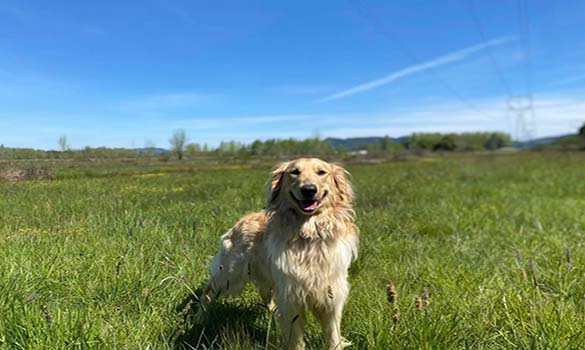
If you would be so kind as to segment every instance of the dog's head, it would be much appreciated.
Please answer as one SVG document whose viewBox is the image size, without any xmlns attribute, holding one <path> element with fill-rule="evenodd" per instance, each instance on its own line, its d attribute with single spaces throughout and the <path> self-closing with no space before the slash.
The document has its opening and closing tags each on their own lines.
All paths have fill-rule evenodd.
<svg viewBox="0 0 585 350">
<path fill-rule="evenodd" d="M 314 158 L 303 158 L 282 163 L 271 173 L 267 187 L 267 208 L 283 204 L 291 207 L 303 215 L 313 215 L 324 209 L 339 206 L 350 206 L 353 199 L 353 192 L 347 177 L 348 172 L 340 166 Z"/>
</svg>

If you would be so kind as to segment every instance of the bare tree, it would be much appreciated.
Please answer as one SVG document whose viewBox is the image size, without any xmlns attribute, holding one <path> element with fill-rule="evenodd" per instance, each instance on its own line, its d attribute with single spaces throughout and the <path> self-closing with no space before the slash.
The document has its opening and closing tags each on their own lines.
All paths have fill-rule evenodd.
<svg viewBox="0 0 585 350">
<path fill-rule="evenodd" d="M 181 160 L 183 157 L 184 152 L 187 140 L 187 138 L 186 133 L 184 129 L 178 129 L 174 131 L 172 136 L 169 140 L 169 142 L 171 146 L 171 150 L 176 154 L 178 159 Z"/>
<path fill-rule="evenodd" d="M 70 149 L 70 147 L 68 143 L 67 136 L 65 135 L 61 135 L 59 138 L 58 143 L 61 150 L 62 151 L 66 151 Z"/>
<path fill-rule="evenodd" d="M 320 129 L 315 129 L 312 134 L 311 138 L 318 141 L 322 140 L 322 135 L 320 131 L 318 130 Z"/>
</svg>

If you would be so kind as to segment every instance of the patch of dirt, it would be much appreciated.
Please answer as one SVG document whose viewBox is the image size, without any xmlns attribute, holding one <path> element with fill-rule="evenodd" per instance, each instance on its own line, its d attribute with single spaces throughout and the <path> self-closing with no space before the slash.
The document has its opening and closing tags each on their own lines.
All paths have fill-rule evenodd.
<svg viewBox="0 0 585 350">
<path fill-rule="evenodd" d="M 53 176 L 47 167 L 38 167 L 16 168 L 10 167 L 8 168 L 0 168 L 0 178 L 12 182 L 32 181 L 37 180 L 49 180 L 53 179 Z"/>
</svg>

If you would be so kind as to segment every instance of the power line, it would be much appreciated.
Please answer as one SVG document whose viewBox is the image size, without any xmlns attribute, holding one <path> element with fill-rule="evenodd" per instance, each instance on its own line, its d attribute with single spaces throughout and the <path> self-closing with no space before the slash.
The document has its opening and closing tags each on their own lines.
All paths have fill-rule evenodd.
<svg viewBox="0 0 585 350">
<path fill-rule="evenodd" d="M 518 25 L 519 29 L 522 39 L 522 46 L 524 53 L 524 69 L 525 81 L 527 94 L 531 95 L 532 85 L 531 69 L 530 60 L 530 56 L 531 54 L 529 38 L 530 33 L 529 22 L 528 22 L 526 5 L 523 0 L 517 0 L 517 5 Z"/>
<path fill-rule="evenodd" d="M 411 51 L 399 40 L 385 30 L 384 26 L 380 25 L 377 18 L 374 16 L 369 16 L 367 12 L 362 8 L 359 0 L 354 0 L 357 4 L 357 8 L 363 18 L 371 20 L 379 31 L 390 40 L 395 43 L 396 43 L 402 54 L 417 64 L 422 64 L 423 60 L 418 57 Z M 464 105 L 483 116 L 491 119 L 493 117 L 483 112 L 475 105 L 461 95 L 445 80 L 439 75 L 433 67 L 429 67 L 428 70 L 438 82 Z"/>
<path fill-rule="evenodd" d="M 508 96 L 507 105 L 510 112 L 515 114 L 515 124 L 516 136 L 519 140 L 524 139 L 530 140 L 532 136 L 535 119 L 530 61 L 529 26 L 527 15 L 526 4 L 522 2 L 524 0 L 517 0 L 518 10 L 518 18 L 519 28 L 522 35 L 522 41 L 524 52 L 524 75 L 526 87 L 526 94 L 514 94 L 490 48 L 488 46 L 487 51 L 494 70 L 507 91 Z M 468 0 L 469 11 L 482 40 L 486 40 L 486 33 L 482 25 L 476 10 L 474 0 Z M 531 116 L 531 121 L 526 120 L 527 111 Z"/>
<path fill-rule="evenodd" d="M 526 94 L 528 104 L 526 109 L 529 110 L 531 118 L 531 127 L 524 126 L 526 136 L 531 139 L 532 127 L 535 122 L 536 116 L 533 100 L 532 73 L 530 35 L 531 37 L 530 24 L 528 14 L 527 3 L 523 0 L 517 0 L 517 10 L 519 31 L 522 37 L 522 45 L 524 53 L 524 70 Z"/>
<path fill-rule="evenodd" d="M 501 68 L 494 56 L 492 50 L 488 45 L 487 52 L 495 72 L 501 82 L 504 86 L 507 92 L 508 96 L 512 96 L 513 92 L 510 85 L 505 77 Z M 468 0 L 469 10 L 473 21 L 480 35 L 482 41 L 487 41 L 487 36 L 484 30 L 476 10 L 474 0 Z"/>
</svg>

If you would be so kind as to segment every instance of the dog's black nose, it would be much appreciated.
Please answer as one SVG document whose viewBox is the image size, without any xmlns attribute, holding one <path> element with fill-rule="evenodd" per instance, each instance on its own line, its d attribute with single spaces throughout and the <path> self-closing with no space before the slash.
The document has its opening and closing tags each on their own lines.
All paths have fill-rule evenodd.
<svg viewBox="0 0 585 350">
<path fill-rule="evenodd" d="M 310 197 L 314 196 L 317 192 L 317 186 L 313 184 L 308 184 L 310 185 L 303 185 L 301 188 L 301 194 L 305 197 Z"/>
</svg>

